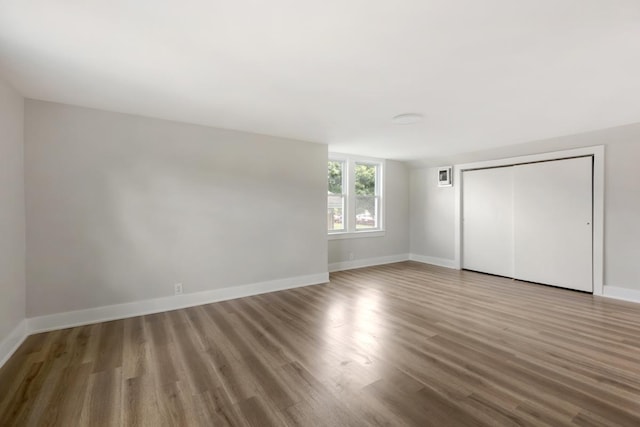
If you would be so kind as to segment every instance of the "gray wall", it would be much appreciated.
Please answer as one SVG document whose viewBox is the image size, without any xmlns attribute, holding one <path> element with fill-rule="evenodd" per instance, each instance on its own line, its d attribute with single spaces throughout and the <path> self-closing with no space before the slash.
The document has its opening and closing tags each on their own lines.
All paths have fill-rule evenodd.
<svg viewBox="0 0 640 427">
<path fill-rule="evenodd" d="M 25 215 L 23 161 L 23 97 L 0 79 L 0 343 L 4 340 L 25 316 Z"/>
<path fill-rule="evenodd" d="M 437 188 L 434 166 L 440 166 L 503 158 L 605 144 L 605 249 L 604 284 L 640 290 L 640 220 L 640 140 L 640 123 L 609 129 L 539 141 L 491 150 L 438 159 L 431 159 L 415 164 L 419 168 L 411 170 L 411 252 L 420 255 L 454 259 L 454 193 L 452 188 Z"/>
<path fill-rule="evenodd" d="M 230 131 L 37 101 L 27 100 L 25 111 L 25 161 L 27 237 L 27 317 L 173 295 L 173 283 L 182 282 L 186 293 L 327 272 L 326 210 L 326 173 L 327 147 L 323 145 Z"/>
<path fill-rule="evenodd" d="M 436 167 L 410 170 L 410 236 L 410 253 L 448 260 L 454 260 L 454 191 L 453 187 L 437 187 L 438 172 Z"/>
<path fill-rule="evenodd" d="M 396 255 L 406 255 L 409 251 L 409 170 L 406 164 L 402 162 L 387 160 L 385 172 L 385 191 L 384 195 L 385 211 L 385 235 L 381 237 L 371 237 L 333 240 L 329 240 L 329 264 L 351 261 L 349 256 L 352 252 L 354 261 L 366 259 Z"/>
</svg>

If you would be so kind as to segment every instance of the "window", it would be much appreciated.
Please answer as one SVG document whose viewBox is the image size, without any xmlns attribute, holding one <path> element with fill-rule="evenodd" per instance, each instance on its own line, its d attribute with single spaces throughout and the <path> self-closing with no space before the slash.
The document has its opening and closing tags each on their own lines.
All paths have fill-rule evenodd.
<svg viewBox="0 0 640 427">
<path fill-rule="evenodd" d="M 358 233 L 362 236 L 373 235 L 369 232 L 383 232 L 382 186 L 383 160 L 367 159 L 335 154 L 329 156 L 328 167 L 328 233 L 335 236 L 352 237 Z"/>
<path fill-rule="evenodd" d="M 356 230 L 378 228 L 379 208 L 379 198 L 376 191 L 376 184 L 379 166 L 376 164 L 363 163 L 355 162 L 355 195 Z"/>
<path fill-rule="evenodd" d="M 345 228 L 344 219 L 345 206 L 344 181 L 345 161 L 330 161 L 328 163 L 328 231 L 343 231 Z"/>
</svg>

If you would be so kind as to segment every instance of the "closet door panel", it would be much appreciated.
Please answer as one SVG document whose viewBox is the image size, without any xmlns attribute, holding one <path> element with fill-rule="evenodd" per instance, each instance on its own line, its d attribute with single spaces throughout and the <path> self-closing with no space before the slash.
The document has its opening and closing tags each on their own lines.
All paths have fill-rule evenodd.
<svg viewBox="0 0 640 427">
<path fill-rule="evenodd" d="M 591 292 L 593 291 L 592 278 L 592 157 L 577 158 L 522 165 L 518 165 L 513 168 L 514 189 L 514 277 L 517 279 Z"/>
<path fill-rule="evenodd" d="M 513 167 L 503 167 L 499 168 L 465 171 L 462 175 L 463 183 L 463 199 L 462 203 L 463 223 L 462 262 L 463 268 L 476 271 L 504 276 L 513 277 L 513 176 Z"/>
</svg>

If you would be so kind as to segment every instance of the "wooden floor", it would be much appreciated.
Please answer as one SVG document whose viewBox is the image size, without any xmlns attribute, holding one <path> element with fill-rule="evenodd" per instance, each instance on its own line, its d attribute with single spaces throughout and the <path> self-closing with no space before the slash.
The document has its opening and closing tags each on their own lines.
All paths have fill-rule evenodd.
<svg viewBox="0 0 640 427">
<path fill-rule="evenodd" d="M 331 274 L 331 283 L 146 316 L 68 329 L 31 336 L 0 371 L 0 425 L 88 425 L 174 425 L 239 426 L 298 425 L 302 426 L 383 425 L 398 426 L 531 425 L 640 426 L 640 305 L 469 272 L 462 272 L 408 262 Z"/>
</svg>

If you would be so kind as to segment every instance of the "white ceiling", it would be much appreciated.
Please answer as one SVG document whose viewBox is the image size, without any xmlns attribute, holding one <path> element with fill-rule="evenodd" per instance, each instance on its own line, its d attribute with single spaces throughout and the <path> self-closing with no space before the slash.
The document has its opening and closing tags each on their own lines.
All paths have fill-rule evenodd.
<svg viewBox="0 0 640 427">
<path fill-rule="evenodd" d="M 472 151 L 640 121 L 640 1 L 636 0 L 265 0 L 63 0 L 0 0 L 0 73 L 27 97 L 188 122 L 327 143 L 331 150 L 398 159 L 416 159 Z M 427 120 L 417 125 L 392 125 L 391 117 L 408 111 L 424 114 Z"/>
</svg>

